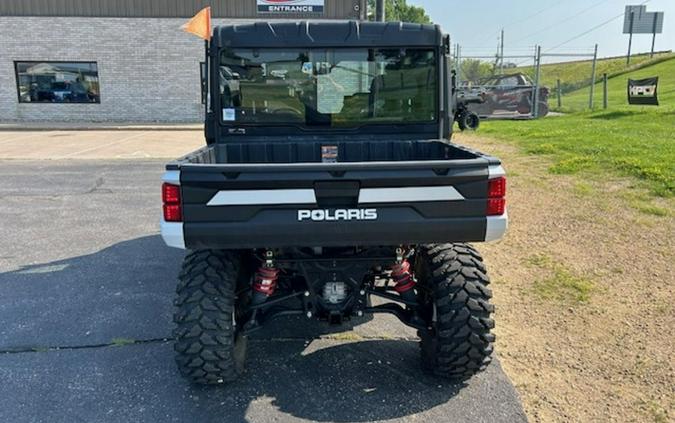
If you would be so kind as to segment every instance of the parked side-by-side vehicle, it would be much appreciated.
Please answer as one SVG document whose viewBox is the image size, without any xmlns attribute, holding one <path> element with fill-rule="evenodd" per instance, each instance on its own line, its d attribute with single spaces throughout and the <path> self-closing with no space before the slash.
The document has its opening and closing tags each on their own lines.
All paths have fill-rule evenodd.
<svg viewBox="0 0 675 423">
<path fill-rule="evenodd" d="M 248 336 L 275 319 L 294 315 L 339 326 L 361 316 L 387 312 L 418 331 L 423 366 L 435 375 L 462 380 L 483 369 L 489 363 L 494 341 L 491 296 L 486 268 L 478 251 L 468 243 L 498 240 L 507 229 L 505 172 L 498 159 L 451 142 L 455 108 L 455 79 L 449 64 L 449 40 L 437 26 L 400 23 L 314 21 L 310 22 L 260 22 L 215 28 L 209 47 L 209 107 L 205 124 L 206 146 L 166 165 L 162 188 L 163 210 L 160 230 L 167 245 L 186 250 L 177 288 L 175 323 L 175 356 L 181 373 L 194 383 L 221 383 L 235 380 L 244 370 Z"/>
</svg>

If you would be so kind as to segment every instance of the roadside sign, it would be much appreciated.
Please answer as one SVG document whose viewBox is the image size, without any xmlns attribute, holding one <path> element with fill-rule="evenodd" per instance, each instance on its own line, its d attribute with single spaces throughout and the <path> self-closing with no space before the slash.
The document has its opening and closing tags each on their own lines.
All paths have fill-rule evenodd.
<svg viewBox="0 0 675 423">
<path fill-rule="evenodd" d="M 628 79 L 628 102 L 632 105 L 659 105 L 657 93 L 658 87 L 658 77 L 637 80 Z"/>
<path fill-rule="evenodd" d="M 652 44 L 650 57 L 653 57 L 654 53 L 656 34 L 660 34 L 663 30 L 664 12 L 647 12 L 647 7 L 643 5 L 628 5 L 625 10 L 624 17 L 624 21 L 623 34 L 629 34 L 629 41 L 627 59 L 627 65 L 630 64 L 632 40 L 633 34 L 652 34 Z"/>
<path fill-rule="evenodd" d="M 260 13 L 323 13 L 324 9 L 324 0 L 257 0 L 257 11 Z"/>
<path fill-rule="evenodd" d="M 659 34 L 663 32 L 664 12 L 647 12 L 647 6 L 626 6 L 623 31 L 624 34 Z"/>
</svg>

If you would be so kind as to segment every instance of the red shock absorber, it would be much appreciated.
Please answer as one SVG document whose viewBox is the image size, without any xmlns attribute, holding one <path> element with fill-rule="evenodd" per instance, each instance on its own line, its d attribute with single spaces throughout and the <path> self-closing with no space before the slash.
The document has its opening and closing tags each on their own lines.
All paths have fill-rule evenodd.
<svg viewBox="0 0 675 423">
<path fill-rule="evenodd" d="M 256 273 L 255 280 L 253 286 L 253 290 L 267 297 L 272 296 L 276 289 L 278 280 L 279 272 L 278 268 L 270 267 L 260 267 Z"/>
<path fill-rule="evenodd" d="M 410 264 L 407 260 L 403 260 L 403 261 L 394 265 L 391 270 L 391 278 L 396 284 L 394 288 L 397 292 L 403 296 L 406 293 L 412 290 L 415 286 L 415 282 L 410 272 Z"/>
</svg>

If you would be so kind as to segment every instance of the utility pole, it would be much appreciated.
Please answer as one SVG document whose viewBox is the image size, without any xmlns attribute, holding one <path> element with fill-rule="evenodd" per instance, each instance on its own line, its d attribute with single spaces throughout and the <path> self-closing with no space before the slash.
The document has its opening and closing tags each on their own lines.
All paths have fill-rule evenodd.
<svg viewBox="0 0 675 423">
<path fill-rule="evenodd" d="M 534 118 L 539 118 L 539 89 L 541 73 L 541 46 L 537 45 L 536 47 L 535 72 L 535 84 L 533 94 L 533 106 L 531 111 Z"/>
<path fill-rule="evenodd" d="M 504 30 L 503 27 L 501 31 L 500 44 L 500 54 L 499 52 L 500 58 L 500 74 L 504 75 Z"/>
<path fill-rule="evenodd" d="M 376 0 L 376 21 L 381 22 L 385 22 L 386 17 L 385 10 L 385 0 Z"/>
</svg>

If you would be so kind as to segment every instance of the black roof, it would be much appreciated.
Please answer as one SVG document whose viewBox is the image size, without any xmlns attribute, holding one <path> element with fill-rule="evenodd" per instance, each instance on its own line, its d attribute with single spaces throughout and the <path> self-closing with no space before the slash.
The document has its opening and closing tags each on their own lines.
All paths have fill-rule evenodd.
<svg viewBox="0 0 675 423">
<path fill-rule="evenodd" d="M 300 21 L 298 22 L 258 22 L 246 24 L 220 26 L 215 28 L 213 41 L 217 47 L 271 48 L 280 47 L 400 47 L 430 47 L 442 45 L 442 33 L 439 26 L 397 22 L 329 21 Z"/>
</svg>

